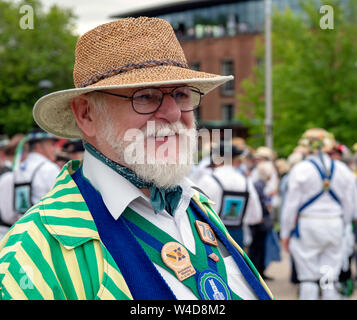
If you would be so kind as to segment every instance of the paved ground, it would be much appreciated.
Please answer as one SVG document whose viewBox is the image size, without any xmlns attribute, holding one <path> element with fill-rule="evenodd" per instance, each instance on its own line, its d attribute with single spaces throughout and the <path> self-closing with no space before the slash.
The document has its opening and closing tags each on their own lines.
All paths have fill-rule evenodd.
<svg viewBox="0 0 357 320">
<path fill-rule="evenodd" d="M 275 279 L 272 281 L 265 281 L 277 300 L 298 300 L 298 287 L 289 281 L 290 277 L 290 262 L 288 254 L 286 252 L 282 252 L 282 262 L 274 262 L 269 265 L 266 271 L 266 275 Z M 355 290 L 352 296 L 346 300 L 357 300 L 357 287 L 355 287 Z M 353 270 L 353 274 L 356 274 L 354 267 Z"/>
</svg>

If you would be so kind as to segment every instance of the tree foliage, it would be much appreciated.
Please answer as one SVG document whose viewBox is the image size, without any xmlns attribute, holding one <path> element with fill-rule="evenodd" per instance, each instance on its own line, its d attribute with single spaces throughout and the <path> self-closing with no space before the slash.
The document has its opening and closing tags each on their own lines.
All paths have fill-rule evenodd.
<svg viewBox="0 0 357 320">
<path fill-rule="evenodd" d="M 282 156 L 287 156 L 293 149 L 302 133 L 307 129 L 314 127 L 322 127 L 333 133 L 338 141 L 350 147 L 357 139 L 355 129 L 357 118 L 357 45 L 356 37 L 357 31 L 357 6 L 356 1 L 349 1 L 348 6 L 344 7 L 340 0 L 330 1 L 334 15 L 333 20 L 335 29 L 322 29 L 319 22 L 323 16 L 319 9 L 323 5 L 322 1 L 305 0 L 300 2 L 302 10 L 300 14 L 293 13 L 289 8 L 282 12 L 275 10 L 272 19 L 273 26 L 272 37 L 273 68 L 272 75 L 273 82 L 274 138 L 274 149 Z M 248 142 L 255 146 L 264 145 L 264 110 L 265 106 L 264 89 L 265 81 L 264 76 L 265 68 L 263 63 L 256 66 L 252 77 L 243 81 L 242 86 L 244 93 L 238 96 L 240 108 L 237 117 L 249 127 L 251 137 Z M 264 44 L 261 38 L 257 44 L 255 55 L 259 58 L 264 60 Z"/>
<path fill-rule="evenodd" d="M 12 135 L 18 132 L 27 132 L 34 124 L 32 116 L 32 109 L 36 100 L 48 92 L 73 87 L 72 73 L 74 60 L 74 50 L 77 38 L 73 31 L 75 17 L 70 10 L 52 6 L 49 11 L 45 12 L 39 0 L 30 0 L 17 2 L 0 0 L 0 123 L 0 133 L 6 133 Z M 19 10 L 25 5 L 30 5 L 34 12 L 33 28 L 23 29 L 19 21 L 27 14 Z M 44 79 L 53 84 L 50 88 L 41 86 Z"/>
</svg>

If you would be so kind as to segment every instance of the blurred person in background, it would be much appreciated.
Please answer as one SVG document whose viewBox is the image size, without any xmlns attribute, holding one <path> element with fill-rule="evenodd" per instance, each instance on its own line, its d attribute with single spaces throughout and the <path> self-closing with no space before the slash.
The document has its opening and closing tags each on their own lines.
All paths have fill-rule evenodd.
<svg viewBox="0 0 357 320">
<path fill-rule="evenodd" d="M 0 137 L 0 175 L 6 172 L 11 170 L 11 162 L 8 158 L 5 151 L 6 146 L 10 143 L 8 136 L 4 135 Z"/>
<path fill-rule="evenodd" d="M 261 162 L 266 161 L 272 163 L 272 171 L 270 175 L 269 180 L 265 182 L 264 192 L 266 199 L 269 203 L 273 210 L 273 214 L 275 215 L 275 209 L 279 206 L 278 197 L 277 199 L 279 184 L 279 177 L 278 172 L 274 165 L 274 162 L 276 158 L 275 152 L 271 149 L 264 146 L 262 146 L 257 148 L 254 155 L 256 162 L 256 166 Z M 255 166 L 251 173 L 251 176 L 253 183 L 259 180 L 259 175 L 258 171 Z"/>
<path fill-rule="evenodd" d="M 290 165 L 287 159 L 280 158 L 280 159 L 275 160 L 274 164 L 278 174 L 279 183 L 278 187 L 278 191 L 276 195 L 275 194 L 276 202 L 276 211 L 274 217 L 274 221 L 278 222 L 279 218 L 280 209 L 284 192 L 286 177 L 287 176 L 290 169 Z M 276 224 L 279 225 L 278 223 Z"/>
<path fill-rule="evenodd" d="M 5 140 L 0 141 L 0 175 L 3 173 L 7 172 L 12 170 L 12 167 L 15 155 L 16 149 L 20 142 L 24 139 L 25 135 L 20 133 L 14 135 L 11 139 L 6 138 Z M 26 157 L 26 153 L 25 151 L 25 155 Z"/>
<path fill-rule="evenodd" d="M 83 159 L 84 149 L 82 140 L 78 139 L 69 139 L 68 141 L 64 143 L 63 147 L 63 151 L 67 154 L 69 155 L 71 160 L 81 160 Z"/>
<path fill-rule="evenodd" d="M 328 153 L 328 154 L 332 159 L 339 160 L 347 164 L 348 164 L 348 160 L 352 154 L 350 150 L 343 144 L 336 142 L 334 146 Z"/>
<path fill-rule="evenodd" d="M 257 176 L 254 185 L 258 195 L 263 215 L 263 219 L 258 223 L 250 225 L 252 241 L 249 247 L 249 255 L 257 269 L 264 279 L 269 280 L 273 280 L 273 278 L 268 277 L 264 272 L 271 261 L 280 261 L 280 248 L 275 236 L 272 233 L 274 226 L 273 211 L 271 201 L 265 192 L 265 189 L 275 171 L 272 161 L 260 161 L 255 168 Z M 270 234 L 269 243 L 267 238 L 268 234 Z"/>
<path fill-rule="evenodd" d="M 298 147 L 296 147 L 293 152 L 288 156 L 287 160 L 288 168 L 289 168 L 287 173 L 281 178 L 279 186 L 280 204 L 278 220 L 279 219 L 278 225 L 279 227 L 279 231 L 280 233 L 281 217 L 281 211 L 284 204 L 285 198 L 288 188 L 288 182 L 289 174 L 291 170 L 294 166 L 295 165 L 304 159 L 306 151 Z M 297 279 L 295 264 L 292 255 L 290 255 L 291 271 L 290 281 L 295 284 L 299 283 L 298 277 Z"/>
<path fill-rule="evenodd" d="M 241 156 L 244 152 L 244 149 L 239 149 L 234 145 L 224 146 L 222 141 L 220 148 L 220 155 L 225 156 L 225 160 L 219 165 L 214 165 L 218 160 L 214 160 L 215 152 L 213 152 L 211 164 L 212 171 L 203 175 L 196 183 L 198 187 L 202 189 L 214 203 L 213 206 L 235 241 L 244 249 L 245 243 L 243 226 L 259 223 L 262 219 L 262 210 L 258 196 L 250 178 L 244 176 L 238 169 L 242 162 Z"/>
<path fill-rule="evenodd" d="M 0 179 L 1 175 L 11 171 L 12 169 L 14 159 L 17 147 L 21 142 L 26 135 L 19 133 L 10 138 L 9 140 L 7 136 L 3 136 L 0 142 Z M 9 228 L 8 224 L 1 220 L 1 211 L 0 214 L 0 239 L 5 235 Z M 0 198 L 5 196 L 0 193 Z"/>
<path fill-rule="evenodd" d="M 240 167 L 245 176 L 250 176 L 256 165 L 255 155 L 255 151 L 252 147 L 248 146 L 247 145 L 246 151 L 247 151 L 243 159 L 243 161 Z"/>
<path fill-rule="evenodd" d="M 243 150 L 242 154 L 240 156 L 240 161 L 239 165 L 236 166 L 236 170 L 239 170 L 243 175 L 247 177 L 250 176 L 251 170 L 254 168 L 255 164 L 255 160 L 253 154 L 254 150 L 246 144 L 244 139 L 240 137 L 236 137 L 232 139 L 232 144 L 239 150 Z"/>
<path fill-rule="evenodd" d="M 352 160 L 350 164 L 351 169 L 354 173 L 357 180 L 357 143 L 355 143 L 354 145 L 353 143 L 352 150 L 353 154 L 352 155 Z"/>
<path fill-rule="evenodd" d="M 62 169 L 65 164 L 69 161 L 71 160 L 71 159 L 70 155 L 62 150 L 57 152 L 56 153 L 56 157 L 54 162 L 55 162 L 60 169 Z"/>
<path fill-rule="evenodd" d="M 320 289 L 322 299 L 340 299 L 336 286 L 343 259 L 342 252 L 343 237 L 345 226 L 351 223 L 355 212 L 356 187 L 353 175 L 346 165 L 337 160 L 333 160 L 326 154 L 334 146 L 334 136 L 323 129 L 315 128 L 305 131 L 298 143 L 309 149 L 309 154 L 306 159 L 296 164 L 290 171 L 288 182 L 288 188 L 281 214 L 281 231 L 280 235 L 283 248 L 292 254 L 296 267 L 297 275 L 300 282 L 299 289 L 299 299 L 304 300 L 309 299 L 318 301 Z"/>
<path fill-rule="evenodd" d="M 288 159 L 280 158 L 276 160 L 275 161 L 275 167 L 276 167 L 279 179 L 280 180 L 286 175 L 289 170 L 289 164 L 287 160 Z"/>
<path fill-rule="evenodd" d="M 2 222 L 10 226 L 18 220 L 32 205 L 36 203 L 51 189 L 60 170 L 54 162 L 55 161 L 56 149 L 55 145 L 57 138 L 53 135 L 36 128 L 30 132 L 26 138 L 26 142 L 29 152 L 25 160 L 19 159 L 18 166 L 14 167 L 13 171 L 8 172 L 1 176 L 0 181 L 0 210 Z"/>
<path fill-rule="evenodd" d="M 354 284 L 351 266 L 352 264 L 352 259 L 355 254 L 355 233 L 356 235 L 355 217 L 353 222 L 346 225 L 342 244 L 342 248 L 343 260 L 340 274 L 339 275 L 339 281 L 338 285 L 339 291 L 343 298 L 349 297 L 353 294 L 354 290 Z M 339 160 L 346 164 L 351 171 L 354 172 L 354 160 L 352 152 L 343 144 L 339 142 L 336 142 L 333 147 L 327 154 L 332 158 L 330 159 Z"/>
<path fill-rule="evenodd" d="M 351 296 L 354 291 L 354 284 L 351 266 L 352 266 L 352 259 L 355 254 L 355 223 L 356 217 L 354 217 L 352 222 L 346 225 L 345 227 L 342 244 L 342 264 L 340 273 L 338 279 L 339 279 L 338 288 L 342 298 L 346 298 Z M 343 144 L 339 142 L 336 142 L 333 147 L 328 153 L 331 159 L 338 160 L 346 164 L 349 169 L 353 172 L 353 167 L 354 161 L 352 152 Z M 357 215 L 357 210 L 354 214 Z"/>
<path fill-rule="evenodd" d="M 294 152 L 289 155 L 287 159 L 287 167 L 288 171 L 283 175 L 280 181 L 279 188 L 279 192 L 281 200 L 280 205 L 281 207 L 283 204 L 284 200 L 288 187 L 288 180 L 289 174 L 292 168 L 298 163 L 303 160 L 304 157 L 302 153 L 294 151 Z"/>
<path fill-rule="evenodd" d="M 67 139 L 60 145 L 60 149 L 61 150 L 56 153 L 56 159 L 55 161 L 58 166 L 62 169 L 62 168 L 68 161 L 73 160 L 81 160 L 83 159 L 84 149 L 82 141 L 79 139 Z"/>
</svg>

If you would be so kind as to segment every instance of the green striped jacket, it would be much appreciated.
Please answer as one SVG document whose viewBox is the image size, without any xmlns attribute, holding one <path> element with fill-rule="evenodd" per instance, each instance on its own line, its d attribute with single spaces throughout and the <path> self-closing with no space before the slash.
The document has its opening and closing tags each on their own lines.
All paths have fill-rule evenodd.
<svg viewBox="0 0 357 320">
<path fill-rule="evenodd" d="M 78 160 L 67 163 L 59 175 L 52 190 L 46 195 L 21 218 L 9 231 L 0 243 L 0 298 L 5 300 L 12 299 L 91 299 L 133 299 L 130 291 L 119 269 L 110 254 L 101 241 L 95 223 L 81 194 L 71 176 L 82 164 Z M 242 254 L 271 296 L 271 293 L 250 261 L 242 250 L 229 235 L 226 229 L 210 206 L 210 200 L 197 192 L 193 199 L 226 235 Z"/>
</svg>

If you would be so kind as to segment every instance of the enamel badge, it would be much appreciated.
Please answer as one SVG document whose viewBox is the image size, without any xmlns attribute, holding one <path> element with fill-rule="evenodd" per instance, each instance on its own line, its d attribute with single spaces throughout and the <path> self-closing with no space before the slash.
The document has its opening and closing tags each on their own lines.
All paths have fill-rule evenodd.
<svg viewBox="0 0 357 320">
<path fill-rule="evenodd" d="M 197 283 L 198 290 L 202 299 L 207 300 L 232 300 L 230 289 L 226 283 L 221 276 L 217 273 L 211 270 L 205 270 L 199 274 L 198 278 Z"/>
<path fill-rule="evenodd" d="M 182 281 L 190 277 L 196 273 L 194 268 L 191 263 L 189 254 L 186 248 L 180 244 L 176 242 L 167 242 L 163 247 L 161 251 L 161 256 L 163 261 L 167 267 L 174 271 L 179 281 Z"/>
<path fill-rule="evenodd" d="M 214 253 L 210 253 L 212 254 L 209 254 L 209 258 L 213 260 L 214 262 L 218 262 L 219 261 L 219 257 Z"/>
<path fill-rule="evenodd" d="M 195 223 L 196 228 L 201 239 L 204 243 L 215 246 L 218 246 L 218 243 L 215 235 L 212 229 L 209 224 L 206 223 L 198 220 L 196 220 Z"/>
</svg>

